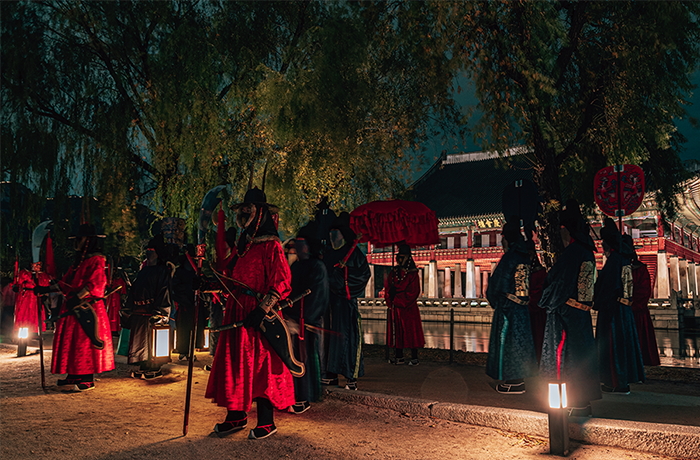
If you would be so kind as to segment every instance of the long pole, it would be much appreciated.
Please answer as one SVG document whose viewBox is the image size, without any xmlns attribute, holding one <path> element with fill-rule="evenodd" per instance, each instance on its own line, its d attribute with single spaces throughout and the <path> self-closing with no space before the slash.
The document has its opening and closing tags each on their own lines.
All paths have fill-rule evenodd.
<svg viewBox="0 0 700 460">
<path fill-rule="evenodd" d="M 41 316 L 43 310 L 43 306 L 41 301 L 41 297 L 38 293 L 36 296 L 37 304 L 37 314 L 38 322 L 37 322 L 39 341 L 40 360 L 41 376 L 41 380 L 42 390 L 46 391 L 45 374 L 44 354 L 43 345 L 43 333 L 42 335 L 43 322 Z M 36 286 L 40 285 L 39 284 L 37 273 L 35 271 L 34 276 L 34 281 Z"/>
<path fill-rule="evenodd" d="M 616 165 L 617 175 L 617 204 L 618 224 L 620 233 L 623 233 L 622 214 L 622 195 L 621 174 L 623 165 Z"/>
<path fill-rule="evenodd" d="M 193 373 L 193 368 L 195 344 L 200 304 L 200 290 L 199 288 L 195 290 L 195 304 L 193 324 L 190 334 L 190 341 L 188 361 L 188 372 L 187 387 L 183 428 L 183 436 L 186 436 L 188 432 L 189 416 L 191 400 Z M 205 244 L 198 244 L 196 248 L 196 253 L 197 265 L 196 269 L 198 278 L 201 275 L 201 269 L 205 251 Z"/>
</svg>

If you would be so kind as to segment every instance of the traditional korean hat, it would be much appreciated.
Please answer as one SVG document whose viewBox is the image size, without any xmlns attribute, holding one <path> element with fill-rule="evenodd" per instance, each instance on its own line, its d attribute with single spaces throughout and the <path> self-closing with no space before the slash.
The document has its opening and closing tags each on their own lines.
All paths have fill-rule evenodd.
<svg viewBox="0 0 700 460">
<path fill-rule="evenodd" d="M 314 222 L 310 222 L 303 226 L 297 233 L 297 238 L 303 238 L 306 242 L 309 247 L 310 253 L 315 256 L 320 255 L 322 249 L 321 240 L 317 236 L 317 226 Z"/>
<path fill-rule="evenodd" d="M 588 224 L 582 216 L 578 202 L 574 198 L 567 200 L 565 207 L 560 213 L 560 223 L 567 229 L 574 240 L 591 250 L 591 251 L 596 252 L 595 244 L 590 236 L 589 228 Z"/>
<path fill-rule="evenodd" d="M 628 234 L 623 234 L 621 240 L 621 246 L 620 251 L 622 255 L 629 258 L 633 261 L 639 260 L 634 247 L 634 243 L 632 237 Z"/>
<path fill-rule="evenodd" d="M 333 222 L 328 230 L 339 229 L 343 235 L 346 242 L 350 242 L 356 240 L 356 235 L 354 231 L 350 228 L 350 214 L 344 211 L 340 213 Z"/>
<path fill-rule="evenodd" d="M 247 204 L 254 204 L 257 206 L 266 206 L 269 210 L 271 214 L 275 214 L 279 212 L 279 207 L 275 205 L 271 204 L 267 202 L 267 198 L 265 193 L 262 189 L 261 191 L 257 186 L 252 188 L 247 191 L 242 202 L 232 205 L 231 209 L 235 211 Z"/>
<path fill-rule="evenodd" d="M 407 255 L 411 256 L 411 249 L 409 245 L 405 243 L 401 243 L 398 247 L 398 254 L 401 255 Z"/>
<path fill-rule="evenodd" d="M 614 221 L 610 217 L 606 217 L 604 221 L 603 226 L 600 232 L 601 238 L 605 244 L 610 247 L 615 251 L 621 253 L 621 242 L 622 236 L 617 226 Z"/>
</svg>

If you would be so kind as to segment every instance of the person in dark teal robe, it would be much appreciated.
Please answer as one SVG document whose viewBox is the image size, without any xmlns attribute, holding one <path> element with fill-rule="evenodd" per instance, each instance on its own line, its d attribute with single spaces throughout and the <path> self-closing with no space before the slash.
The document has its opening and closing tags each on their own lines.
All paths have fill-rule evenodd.
<svg viewBox="0 0 700 460">
<path fill-rule="evenodd" d="M 519 218 L 513 217 L 503 227 L 503 244 L 505 252 L 489 280 L 486 296 L 494 311 L 490 333 L 489 350 L 486 368 L 486 374 L 496 380 L 504 381 L 496 385 L 496 392 L 507 394 L 521 394 L 525 392 L 524 378 L 537 374 L 537 362 L 530 324 L 528 305 L 530 268 L 531 262 L 529 254 L 519 227 Z"/>
<path fill-rule="evenodd" d="M 329 352 L 326 377 L 322 382 L 328 385 L 338 385 L 338 373 L 347 379 L 346 389 L 357 390 L 357 378 L 364 376 L 364 366 L 362 350 L 361 317 L 358 308 L 357 298 L 364 293 L 365 287 L 371 276 L 369 265 L 365 256 L 359 248 L 353 245 L 355 235 L 349 227 L 349 214 L 343 211 L 331 226 L 330 240 L 334 249 L 325 255 L 323 259 L 329 274 L 331 325 L 333 333 L 330 338 Z"/>
<path fill-rule="evenodd" d="M 564 211 L 560 214 L 561 232 L 565 249 L 548 273 L 544 283 L 543 293 L 539 306 L 547 310 L 547 318 L 540 367 L 540 376 L 547 382 L 566 383 L 568 404 L 571 415 L 584 416 L 591 416 L 590 402 L 601 398 L 600 382 L 596 347 L 590 311 L 593 299 L 595 264 L 594 252 L 595 247 L 589 233 L 588 225 L 581 215 L 577 202 L 573 200 L 569 200 Z"/>
<path fill-rule="evenodd" d="M 632 247 L 622 243 L 622 237 L 614 221 L 606 217 L 601 233 L 605 253 L 607 260 L 596 281 L 593 308 L 598 311 L 596 335 L 602 391 L 606 393 L 614 393 L 629 394 L 630 390 L 629 383 L 645 382 L 643 362 L 632 309 L 633 281 L 631 263 Z"/>
<path fill-rule="evenodd" d="M 297 333 L 292 333 L 295 347 L 295 353 L 305 365 L 305 374 L 301 377 L 294 377 L 294 382 L 296 403 L 290 408 L 290 412 L 297 414 L 302 413 L 309 409 L 311 402 L 318 401 L 321 397 L 321 382 L 319 352 L 319 336 L 322 324 L 322 317 L 328 308 L 329 292 L 328 276 L 325 265 L 319 258 L 322 249 L 321 242 L 316 236 L 315 228 L 311 225 L 306 225 L 297 234 L 295 245 L 298 260 L 292 264 L 291 271 L 292 279 L 291 283 L 292 291 L 290 297 L 294 298 L 309 288 L 310 293 L 294 304 L 285 314 L 286 318 L 294 319 L 299 325 Z"/>
</svg>

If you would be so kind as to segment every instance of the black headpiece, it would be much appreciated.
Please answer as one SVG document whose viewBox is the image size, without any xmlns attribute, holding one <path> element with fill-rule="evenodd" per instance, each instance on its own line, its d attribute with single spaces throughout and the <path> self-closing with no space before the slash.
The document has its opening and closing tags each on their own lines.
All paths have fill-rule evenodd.
<svg viewBox="0 0 700 460">
<path fill-rule="evenodd" d="M 567 200 L 565 209 L 560 212 L 560 223 L 567 229 L 574 240 L 594 252 L 596 251 L 592 238 L 590 237 L 588 224 L 582 216 L 578 203 L 574 198 Z"/>
<path fill-rule="evenodd" d="M 343 235 L 346 242 L 352 242 L 356 238 L 356 234 L 350 227 L 350 214 L 347 212 L 342 212 L 336 218 L 330 226 L 330 230 L 336 229 L 340 230 Z"/>
<path fill-rule="evenodd" d="M 634 247 L 634 243 L 632 237 L 628 234 L 623 234 L 621 240 L 621 244 L 620 251 L 622 255 L 634 261 L 639 260 L 637 255 Z"/>
<path fill-rule="evenodd" d="M 69 239 L 87 237 L 93 237 L 104 238 L 107 236 L 102 234 L 98 234 L 94 225 L 85 223 L 79 226 L 78 232 L 74 236 L 70 236 Z"/>
<path fill-rule="evenodd" d="M 253 187 L 247 191 L 242 202 L 241 203 L 237 203 L 231 206 L 231 209 L 237 210 L 241 207 L 246 204 L 254 204 L 259 207 L 266 206 L 269 210 L 271 214 L 275 214 L 279 212 L 279 207 L 275 205 L 271 204 L 267 202 L 267 198 L 265 192 L 257 187 Z"/>
<path fill-rule="evenodd" d="M 411 255 L 411 249 L 409 245 L 404 243 L 403 243 L 398 246 L 398 254 L 401 255 Z"/>
<path fill-rule="evenodd" d="M 322 249 L 321 244 L 321 240 L 317 236 L 317 230 L 316 226 L 314 222 L 310 222 L 297 231 L 297 238 L 303 238 L 308 246 L 310 252 L 312 256 L 318 257 L 320 254 Z"/>
<path fill-rule="evenodd" d="M 620 253 L 621 241 L 622 236 L 617 226 L 614 221 L 610 217 L 606 217 L 603 223 L 603 226 L 600 232 L 601 237 L 604 243 L 605 243 L 615 251 Z"/>
</svg>

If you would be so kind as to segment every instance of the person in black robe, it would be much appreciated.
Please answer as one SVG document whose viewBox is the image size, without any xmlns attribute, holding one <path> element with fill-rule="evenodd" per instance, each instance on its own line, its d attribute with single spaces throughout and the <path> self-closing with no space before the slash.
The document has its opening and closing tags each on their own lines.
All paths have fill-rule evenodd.
<svg viewBox="0 0 700 460">
<path fill-rule="evenodd" d="M 642 357 L 633 314 L 631 307 L 633 292 L 633 278 L 631 265 L 632 247 L 622 243 L 622 236 L 613 219 L 606 218 L 601 233 L 605 253 L 607 260 L 596 281 L 593 308 L 598 311 L 596 334 L 602 389 L 603 393 L 629 394 L 630 390 L 629 383 L 644 382 L 645 378 Z"/>
<path fill-rule="evenodd" d="M 492 378 L 503 382 L 496 385 L 496 391 L 505 394 L 521 394 L 525 392 L 525 379 L 537 374 L 537 362 L 530 324 L 528 305 L 529 293 L 529 281 L 531 260 L 519 226 L 520 218 L 513 216 L 503 227 L 503 243 L 505 253 L 500 260 L 489 281 L 486 296 L 494 311 L 490 335 L 486 374 Z"/>
<path fill-rule="evenodd" d="M 349 227 L 350 217 L 347 212 L 342 212 L 331 226 L 330 240 L 334 249 L 323 258 L 329 275 L 330 295 L 331 328 L 333 332 L 330 339 L 326 378 L 321 383 L 328 385 L 339 385 L 338 374 L 343 375 L 347 381 L 345 389 L 357 390 L 357 379 L 365 374 L 362 350 L 361 317 L 358 308 L 357 298 L 364 293 L 365 287 L 371 276 L 370 270 L 366 257 L 359 248 L 353 245 L 356 235 Z"/>
<path fill-rule="evenodd" d="M 194 320 L 195 302 L 195 290 L 199 282 L 195 269 L 190 262 L 186 254 L 181 254 L 178 259 L 178 264 L 172 280 L 172 297 L 176 310 L 175 314 L 176 324 L 176 347 L 180 361 L 187 360 L 190 352 L 189 348 Z M 206 325 L 207 309 L 200 307 L 195 342 L 195 348 L 201 348 L 204 340 L 204 330 Z M 194 246 L 189 244 L 185 249 L 194 261 Z"/>
<path fill-rule="evenodd" d="M 593 299 L 594 275 L 596 269 L 594 253 L 595 247 L 589 233 L 590 229 L 581 214 L 577 202 L 572 199 L 567 201 L 565 210 L 560 213 L 561 233 L 565 249 L 548 273 L 544 283 L 543 293 L 539 306 L 547 310 L 547 316 L 540 367 L 540 374 L 543 379 L 552 382 L 566 383 L 568 403 L 571 415 L 588 416 L 592 415 L 590 402 L 601 398 L 600 382 L 596 347 L 590 311 Z"/>
<path fill-rule="evenodd" d="M 168 325 L 171 305 L 171 280 L 175 268 L 172 262 L 168 263 L 168 247 L 164 241 L 163 235 L 161 232 L 147 244 L 147 259 L 133 284 L 126 301 L 120 312 L 122 327 L 131 330 L 129 340 L 128 364 L 138 365 L 139 369 L 132 372 L 132 378 L 154 379 L 162 376 L 161 368 L 162 364 L 155 361 L 151 354 L 149 344 L 150 329 L 156 325 Z"/>
<path fill-rule="evenodd" d="M 290 408 L 290 412 L 297 414 L 302 413 L 309 409 L 311 403 L 319 400 L 321 396 L 321 381 L 318 340 L 323 315 L 328 308 L 329 290 L 328 277 L 325 265 L 319 259 L 321 244 L 312 225 L 308 225 L 299 230 L 295 242 L 296 251 L 298 259 L 291 267 L 291 284 L 292 290 L 291 297 L 296 297 L 307 289 L 311 291 L 307 296 L 298 301 L 289 309 L 285 311 L 285 316 L 297 322 L 298 326 L 297 333 L 293 334 L 294 349 L 299 351 L 297 355 L 305 365 L 305 374 L 301 377 L 294 377 L 294 382 L 296 403 Z"/>
</svg>

